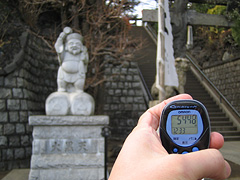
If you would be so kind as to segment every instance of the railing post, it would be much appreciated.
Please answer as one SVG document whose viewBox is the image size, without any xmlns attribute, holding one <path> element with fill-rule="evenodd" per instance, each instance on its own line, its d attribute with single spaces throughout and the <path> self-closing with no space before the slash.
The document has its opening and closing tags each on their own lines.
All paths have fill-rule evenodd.
<svg viewBox="0 0 240 180">
<path fill-rule="evenodd" d="M 107 170 L 108 166 L 108 148 L 107 150 L 108 144 L 108 137 L 110 136 L 111 132 L 109 128 L 109 127 L 106 126 L 102 128 L 102 132 L 101 134 L 104 138 L 105 143 L 103 144 L 105 144 L 104 149 L 105 152 L 104 155 L 105 153 L 104 158 L 104 179 L 107 180 L 108 178 L 108 168 Z"/>
</svg>

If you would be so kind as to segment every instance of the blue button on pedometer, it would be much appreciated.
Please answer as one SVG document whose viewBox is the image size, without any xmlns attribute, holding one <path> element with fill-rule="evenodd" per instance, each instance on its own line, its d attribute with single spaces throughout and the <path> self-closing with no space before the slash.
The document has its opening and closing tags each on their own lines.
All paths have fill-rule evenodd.
<svg viewBox="0 0 240 180">
<path fill-rule="evenodd" d="M 160 133 L 161 141 L 165 149 L 170 153 L 175 153 L 184 154 L 190 152 L 194 152 L 202 149 L 206 149 L 209 147 L 210 135 L 211 128 L 210 127 L 210 122 L 208 113 L 204 105 L 198 101 L 194 100 L 178 100 L 170 103 L 166 105 L 162 112 L 160 123 L 160 127 L 159 129 Z"/>
<path fill-rule="evenodd" d="M 199 148 L 197 147 L 193 147 L 192 149 L 192 153 L 193 152 L 199 151 Z"/>
<path fill-rule="evenodd" d="M 175 147 L 173 150 L 173 153 L 177 153 L 178 151 L 177 147 L 176 149 Z"/>
</svg>

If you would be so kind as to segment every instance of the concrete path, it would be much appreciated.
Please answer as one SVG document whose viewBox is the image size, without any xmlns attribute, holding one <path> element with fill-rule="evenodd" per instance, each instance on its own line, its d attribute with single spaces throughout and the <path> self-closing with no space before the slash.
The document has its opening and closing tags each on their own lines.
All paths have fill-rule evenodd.
<svg viewBox="0 0 240 180">
<path fill-rule="evenodd" d="M 240 141 L 228 141 L 230 142 L 226 141 L 228 142 L 224 142 L 224 146 L 220 150 L 226 160 L 230 161 L 236 164 L 240 165 Z M 239 170 L 240 172 L 240 169 Z"/>
<path fill-rule="evenodd" d="M 13 170 L 2 179 L 3 180 L 28 180 L 28 175 L 30 170 L 28 169 L 15 169 Z"/>
</svg>

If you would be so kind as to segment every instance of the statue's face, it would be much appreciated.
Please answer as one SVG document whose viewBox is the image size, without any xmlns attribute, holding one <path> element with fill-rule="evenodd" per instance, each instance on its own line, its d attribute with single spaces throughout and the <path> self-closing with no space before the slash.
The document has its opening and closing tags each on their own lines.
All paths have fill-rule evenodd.
<svg viewBox="0 0 240 180">
<path fill-rule="evenodd" d="M 78 39 L 70 39 L 66 44 L 66 50 L 68 50 L 71 54 L 75 55 L 80 53 L 82 49 L 82 42 Z"/>
</svg>

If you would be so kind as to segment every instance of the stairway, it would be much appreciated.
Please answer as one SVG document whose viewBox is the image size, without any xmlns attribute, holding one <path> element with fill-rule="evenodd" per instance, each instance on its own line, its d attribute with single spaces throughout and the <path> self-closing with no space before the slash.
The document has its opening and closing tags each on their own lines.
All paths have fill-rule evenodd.
<svg viewBox="0 0 240 180">
<path fill-rule="evenodd" d="M 147 32 L 144 28 L 145 27 L 132 26 L 131 29 L 130 33 L 134 39 L 135 38 L 142 39 L 143 43 L 143 49 L 140 50 L 135 53 L 134 58 L 138 64 L 140 70 L 143 76 L 145 82 L 147 86 L 149 91 L 151 91 L 151 88 L 155 81 L 156 71 L 156 45 Z"/>
<path fill-rule="evenodd" d="M 199 81 L 191 71 L 190 69 L 187 73 L 187 79 L 185 87 L 185 92 L 189 94 L 195 99 L 203 103 L 206 107 L 208 111 L 210 117 L 211 125 L 211 129 L 212 131 L 216 131 L 220 133 L 224 136 L 225 141 L 240 141 L 240 131 L 238 131 L 236 126 L 230 120 L 220 108 L 214 101 L 204 88 Z"/>
</svg>

